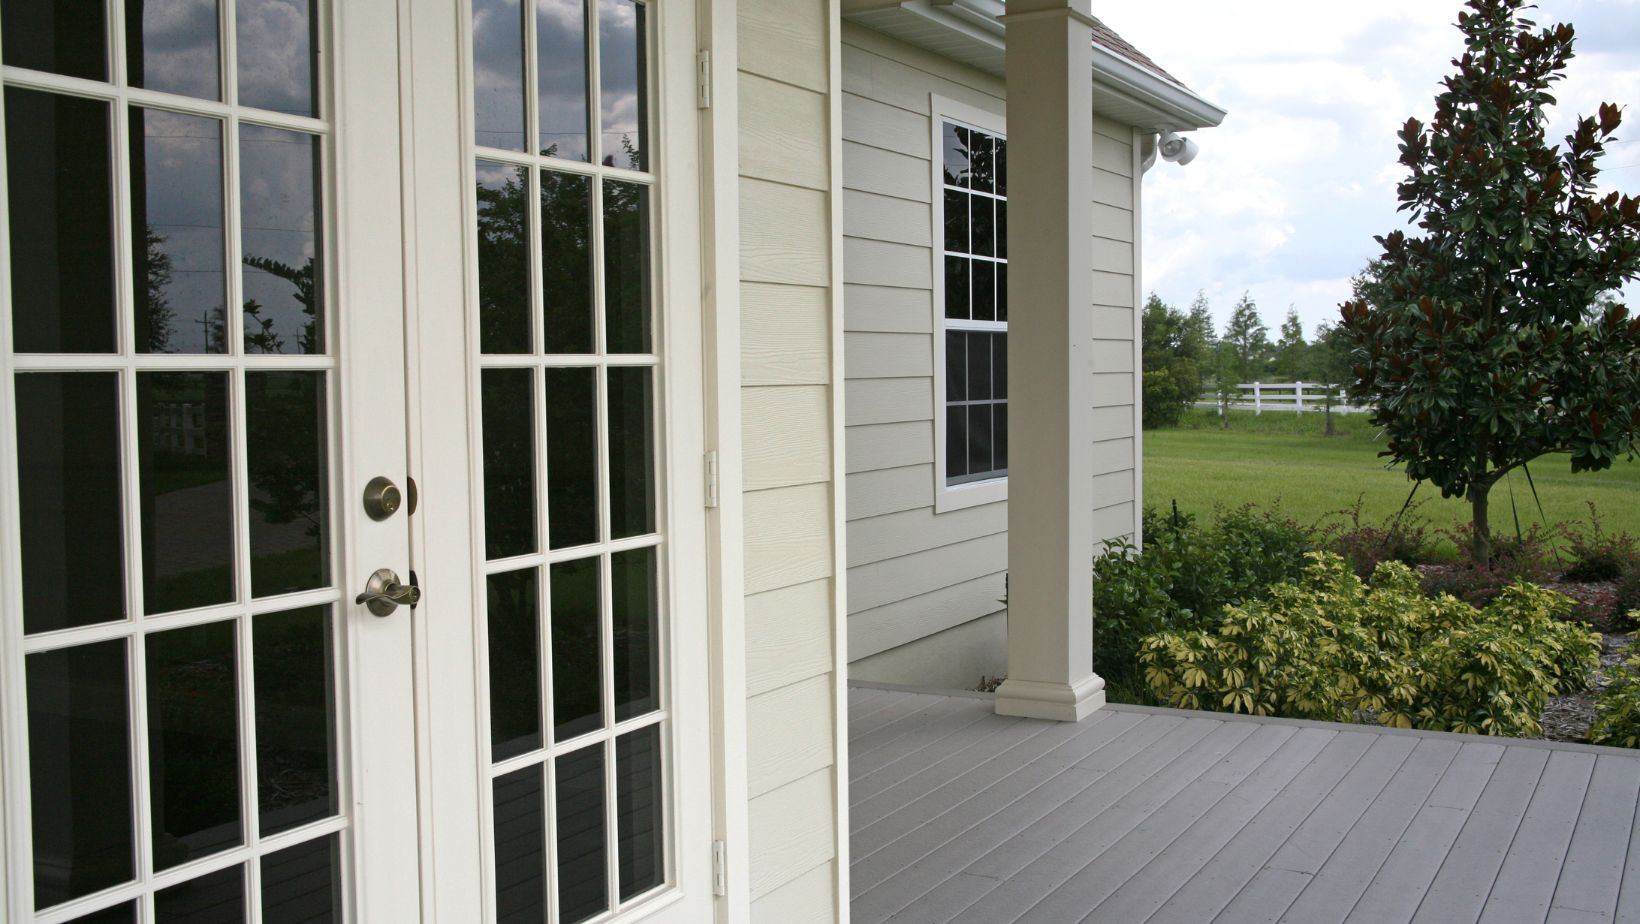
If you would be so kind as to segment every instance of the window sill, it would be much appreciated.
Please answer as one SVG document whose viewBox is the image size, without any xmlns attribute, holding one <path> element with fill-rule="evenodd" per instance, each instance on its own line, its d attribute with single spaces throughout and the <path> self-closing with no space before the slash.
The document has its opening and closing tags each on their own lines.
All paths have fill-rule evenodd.
<svg viewBox="0 0 1640 924">
<path fill-rule="evenodd" d="M 1006 478 L 948 486 L 937 486 L 935 493 L 935 510 L 936 514 L 1005 501 L 1008 496 L 1008 482 Z"/>
</svg>

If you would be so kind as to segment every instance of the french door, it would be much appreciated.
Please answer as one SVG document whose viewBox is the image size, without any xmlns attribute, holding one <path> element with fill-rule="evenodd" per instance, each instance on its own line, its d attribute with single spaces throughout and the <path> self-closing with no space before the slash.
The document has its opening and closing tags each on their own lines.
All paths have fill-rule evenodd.
<svg viewBox="0 0 1640 924">
<path fill-rule="evenodd" d="M 679 461 L 699 451 L 697 257 L 681 224 L 693 220 L 692 122 L 677 118 L 691 60 L 687 11 L 629 0 L 0 0 L 4 100 L 4 284 L 0 297 L 0 845 L 0 918 L 22 921 L 699 920 L 708 915 L 704 681 L 677 666 L 705 663 L 699 491 Z"/>
</svg>

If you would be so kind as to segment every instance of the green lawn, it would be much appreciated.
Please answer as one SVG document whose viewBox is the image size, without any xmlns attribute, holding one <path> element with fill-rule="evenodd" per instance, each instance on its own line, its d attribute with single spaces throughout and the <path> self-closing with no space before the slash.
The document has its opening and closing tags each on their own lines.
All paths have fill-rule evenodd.
<svg viewBox="0 0 1640 924">
<path fill-rule="evenodd" d="M 1398 512 L 1412 486 L 1401 469 L 1388 469 L 1377 455 L 1385 446 L 1364 415 L 1335 416 L 1339 436 L 1322 436 L 1322 414 L 1232 412 L 1231 427 L 1223 431 L 1213 410 L 1194 411 L 1180 427 L 1144 433 L 1144 489 L 1146 505 L 1165 510 L 1175 499 L 1183 512 L 1209 513 L 1216 504 L 1279 503 L 1283 511 L 1301 522 L 1314 523 L 1363 499 L 1364 521 L 1381 522 Z M 1586 501 L 1595 501 L 1606 531 L 1625 531 L 1640 537 L 1640 461 L 1621 462 L 1608 472 L 1572 475 L 1566 456 L 1548 456 L 1530 467 L 1549 522 L 1588 521 Z M 1512 534 L 1511 487 L 1522 528 L 1541 519 L 1525 477 L 1517 473 L 1494 489 L 1492 500 L 1493 531 Z M 1418 490 L 1421 517 L 1433 527 L 1446 528 L 1468 519 L 1468 505 L 1457 499 L 1441 499 L 1438 490 L 1426 485 Z"/>
</svg>

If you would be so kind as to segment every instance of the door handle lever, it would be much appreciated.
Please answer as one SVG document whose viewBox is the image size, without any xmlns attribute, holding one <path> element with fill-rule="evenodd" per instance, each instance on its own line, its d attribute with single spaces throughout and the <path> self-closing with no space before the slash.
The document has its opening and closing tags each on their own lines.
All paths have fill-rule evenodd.
<svg viewBox="0 0 1640 924">
<path fill-rule="evenodd" d="M 400 605 L 407 605 L 413 610 L 420 601 L 422 595 L 419 587 L 414 584 L 414 576 L 410 585 L 400 583 L 398 576 L 392 569 L 380 569 L 372 574 L 364 591 L 356 596 L 355 603 L 366 606 L 372 614 L 378 617 L 390 616 Z"/>
</svg>

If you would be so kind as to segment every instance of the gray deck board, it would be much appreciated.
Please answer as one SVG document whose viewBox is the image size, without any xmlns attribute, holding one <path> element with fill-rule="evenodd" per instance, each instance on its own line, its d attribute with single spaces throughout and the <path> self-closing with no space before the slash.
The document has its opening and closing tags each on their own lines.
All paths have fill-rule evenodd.
<svg viewBox="0 0 1640 924">
<path fill-rule="evenodd" d="M 1640 919 L 1640 754 L 1609 749 L 1114 706 L 1077 725 L 993 716 L 990 698 L 856 687 L 850 691 L 851 918 L 860 924 L 1059 924 L 1193 924 L 1199 922 L 1289 921 L 1304 924 L 1509 921 L 1604 922 Z"/>
</svg>

